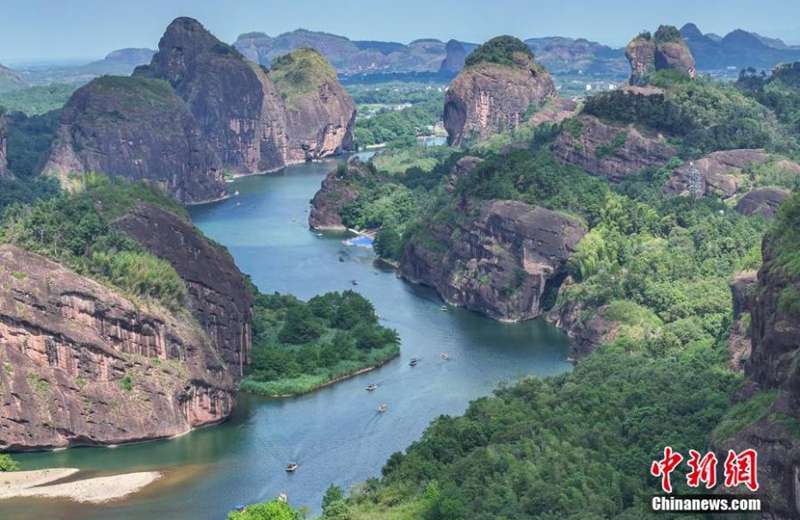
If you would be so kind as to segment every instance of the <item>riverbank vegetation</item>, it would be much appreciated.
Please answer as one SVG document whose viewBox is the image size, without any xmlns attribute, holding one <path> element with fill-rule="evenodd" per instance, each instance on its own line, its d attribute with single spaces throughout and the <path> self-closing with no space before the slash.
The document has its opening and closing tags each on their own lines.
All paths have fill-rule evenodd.
<svg viewBox="0 0 800 520">
<path fill-rule="evenodd" d="M 0 453 L 0 472 L 4 472 L 17 471 L 19 468 L 19 464 L 8 454 Z"/>
<path fill-rule="evenodd" d="M 726 348 L 733 317 L 729 284 L 735 273 L 759 269 L 761 241 L 771 224 L 761 216 L 743 216 L 732 209 L 733 202 L 711 196 L 700 198 L 667 195 L 662 186 L 683 160 L 643 170 L 614 185 L 556 161 L 551 151 L 559 132 L 569 131 L 570 122 L 502 135 L 503 147 L 484 143 L 444 158 L 423 175 L 411 170 L 376 176 L 377 181 L 359 186 L 356 202 L 342 211 L 350 218 L 372 218 L 370 210 L 377 201 L 391 202 L 384 190 L 391 183 L 393 197 L 407 189 L 413 196 L 381 226 L 375 246 L 379 255 L 398 260 L 408 242 L 436 251 L 452 245 L 435 239 L 475 218 L 474 209 L 491 199 L 515 200 L 569 214 L 583 221 L 589 230 L 569 264 L 569 282 L 554 301 L 553 316 L 572 308 L 572 326 L 579 329 L 595 318 L 602 321 L 605 340 L 569 374 L 543 380 L 531 379 L 473 403 L 462 417 L 440 417 L 405 453 L 392 454 L 380 479 L 371 479 L 342 502 L 343 518 L 379 520 L 475 520 L 650 518 L 649 500 L 658 490 L 658 480 L 648 476 L 648 469 L 668 445 L 680 452 L 708 449 L 713 431 L 731 431 L 731 403 L 746 381 L 742 374 L 729 369 Z M 585 111 L 609 121 L 633 123 L 645 133 L 661 131 L 688 159 L 715 150 L 752 146 L 793 157 L 797 155 L 792 104 L 771 93 L 771 102 L 785 111 L 777 121 L 757 94 L 746 94 L 726 86 L 663 75 L 656 78 L 665 93 L 648 96 L 618 92 L 590 98 Z M 768 165 L 746 169 L 740 189 L 774 184 Z M 452 174 L 454 163 L 466 154 L 484 160 L 459 179 Z M 796 197 L 782 212 L 783 226 L 795 222 Z M 796 187 L 799 175 L 781 178 L 779 186 Z M 795 267 L 797 254 L 786 255 L 785 263 Z M 409 174 L 425 179 L 411 187 Z M 679 483 L 679 493 L 696 492 Z M 686 482 L 678 472 L 672 482 Z M 448 240 L 458 240 L 457 230 Z"/>
<path fill-rule="evenodd" d="M 247 376 L 241 384 L 240 390 L 272 396 L 290 396 L 309 392 L 337 380 L 386 363 L 399 354 L 399 337 L 395 331 L 380 325 L 373 306 L 367 299 L 353 291 L 325 293 L 306 302 L 289 295 L 256 294 L 254 303 L 252 363 L 249 367 Z"/>
</svg>

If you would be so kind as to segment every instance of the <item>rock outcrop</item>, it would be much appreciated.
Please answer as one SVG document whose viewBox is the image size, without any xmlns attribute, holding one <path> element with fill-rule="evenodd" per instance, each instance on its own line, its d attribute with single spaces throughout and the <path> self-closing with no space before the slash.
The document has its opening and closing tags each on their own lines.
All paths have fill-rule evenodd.
<svg viewBox="0 0 800 520">
<path fill-rule="evenodd" d="M 199 123 L 204 136 L 219 157 L 224 167 L 238 173 L 246 174 L 279 169 L 286 164 L 288 141 L 285 108 L 282 96 L 262 68 L 244 58 L 238 51 L 217 39 L 196 20 L 189 18 L 178 18 L 169 25 L 159 43 L 159 50 L 149 65 L 136 68 L 134 75 L 167 80 L 185 101 Z"/>
<path fill-rule="evenodd" d="M 171 263 L 187 286 L 189 298 L 188 306 L 193 316 L 211 340 L 224 361 L 228 371 L 237 380 L 243 376 L 244 365 L 249 364 L 249 352 L 251 341 L 251 299 L 242 276 L 233 260 L 229 255 L 196 231 L 190 223 L 153 204 L 140 204 L 135 210 L 114 222 L 114 226 L 124 231 L 152 254 Z"/>
<path fill-rule="evenodd" d="M 740 182 L 737 178 L 747 166 L 764 163 L 770 158 L 763 150 L 749 149 L 740 149 L 714 152 L 698 160 L 688 162 L 675 170 L 663 188 L 666 192 L 680 194 L 692 194 L 696 196 L 717 195 L 724 199 L 730 198 L 737 192 Z"/>
<path fill-rule="evenodd" d="M 733 304 L 733 311 L 734 321 L 730 328 L 726 347 L 728 358 L 728 367 L 738 372 L 743 370 L 751 355 L 752 345 L 750 326 L 751 313 L 754 305 L 754 293 L 757 282 L 757 273 L 753 271 L 736 274 L 730 285 Z"/>
<path fill-rule="evenodd" d="M 227 194 L 218 158 L 206 142 L 194 117 L 166 82 L 150 79 L 106 76 L 94 80 L 76 91 L 62 110 L 59 128 L 47 156 L 43 172 L 58 175 L 66 186 L 68 174 L 95 171 L 122 177 L 135 182 L 143 181 L 163 189 L 183 203 L 198 203 L 222 198 Z"/>
<path fill-rule="evenodd" d="M 3 115 L 2 109 L 0 109 L 0 180 L 6 179 L 10 177 L 7 165 L 7 127 L 5 119 Z"/>
<path fill-rule="evenodd" d="M 484 138 L 494 134 L 515 128 L 524 121 L 532 108 L 536 108 L 549 98 L 555 96 L 556 90 L 551 76 L 542 66 L 536 63 L 531 52 L 525 44 L 511 37 L 501 37 L 491 40 L 474 51 L 467 61 L 466 66 L 451 84 L 446 94 L 443 119 L 448 135 L 448 145 L 459 146 L 465 141 Z M 502 49 L 495 53 L 490 49 Z"/>
<path fill-rule="evenodd" d="M 763 265 L 759 271 L 752 304 L 752 354 L 745 366 L 745 372 L 756 385 L 762 400 L 751 406 L 758 406 L 760 413 L 737 431 L 727 433 L 723 439 L 719 431 L 715 432 L 714 446 L 718 455 L 724 456 L 728 449 L 738 450 L 753 448 L 758 452 L 758 480 L 764 518 L 787 520 L 800 517 L 800 439 L 794 426 L 800 421 L 800 373 L 796 368 L 800 353 L 800 275 L 796 259 L 800 237 L 800 196 L 796 195 L 785 201 L 771 230 L 765 238 L 762 246 Z M 745 401 L 750 395 L 741 395 L 740 400 Z"/>
<path fill-rule="evenodd" d="M 375 176 L 376 172 L 367 164 L 354 157 L 346 164 L 342 164 L 326 176 L 311 202 L 312 208 L 309 217 L 309 226 L 313 229 L 342 230 L 346 229 L 341 219 L 340 213 L 343 208 L 355 200 L 358 196 L 358 191 L 356 185 Z"/>
<path fill-rule="evenodd" d="M 626 175 L 637 172 L 647 167 L 664 165 L 673 157 L 677 155 L 678 150 L 669 144 L 663 136 L 645 136 L 633 125 L 615 125 L 602 122 L 596 117 L 584 114 L 566 123 L 564 129 L 558 137 L 553 149 L 554 156 L 561 164 L 577 166 L 596 176 L 604 177 L 613 182 L 621 181 Z"/>
<path fill-rule="evenodd" d="M 738 202 L 734 209 L 738 212 L 745 215 L 759 215 L 769 219 L 773 219 L 779 206 L 785 199 L 789 197 L 789 192 L 781 189 L 764 188 L 750 191 Z"/>
<path fill-rule="evenodd" d="M 12 246 L 0 246 L 0 284 L 4 288 L 0 298 L 0 450 L 27 450 L 82 445 L 113 444 L 170 437 L 185 432 L 194 427 L 216 423 L 226 418 L 233 408 L 237 376 L 229 372 L 220 355 L 221 351 L 188 313 L 173 313 L 165 309 L 137 304 L 99 284 L 42 257 Z"/>
<path fill-rule="evenodd" d="M 401 276 L 410 281 L 435 288 L 446 301 L 503 321 L 519 321 L 536 317 L 552 303 L 562 282 L 566 276 L 566 263 L 586 231 L 581 223 L 564 215 L 520 202 L 494 200 L 483 203 L 477 210 L 477 217 L 466 217 L 450 225 L 431 224 L 429 228 L 414 235 L 404 250 L 400 270 Z M 462 216 L 472 214 L 470 208 L 463 207 L 459 212 Z"/>
<path fill-rule="evenodd" d="M 287 162 L 292 163 L 312 160 L 339 154 L 353 149 L 353 129 L 356 113 L 355 104 L 349 94 L 338 82 L 335 69 L 314 49 L 304 48 L 275 60 L 269 74 L 285 102 L 288 139 Z"/>
<path fill-rule="evenodd" d="M 652 37 L 649 32 L 642 33 L 631 41 L 626 47 L 625 52 L 631 67 L 631 75 L 628 84 L 641 86 L 648 84 L 648 77 L 651 73 L 662 70 L 677 70 L 685 73 L 692 77 L 696 75 L 695 62 L 691 52 L 677 29 L 672 26 L 660 26 Z"/>
<path fill-rule="evenodd" d="M 467 54 L 467 53 L 460 41 L 450 39 L 445 48 L 446 55 L 440 66 L 439 72 L 457 74 L 464 66 Z"/>
</svg>

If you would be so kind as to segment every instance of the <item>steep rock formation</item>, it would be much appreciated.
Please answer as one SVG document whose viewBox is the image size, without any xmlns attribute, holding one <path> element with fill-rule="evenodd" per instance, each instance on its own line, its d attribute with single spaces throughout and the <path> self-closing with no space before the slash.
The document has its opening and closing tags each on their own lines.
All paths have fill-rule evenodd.
<svg viewBox="0 0 800 520">
<path fill-rule="evenodd" d="M 647 76 L 653 72 L 664 70 L 676 70 L 684 72 L 693 78 L 696 74 L 695 67 L 695 62 L 691 52 L 676 28 L 671 26 L 660 26 L 653 36 L 646 32 L 641 34 L 635 38 L 626 46 L 625 53 L 631 67 L 630 85 L 646 85 L 648 81 Z"/>
<path fill-rule="evenodd" d="M 593 175 L 604 177 L 613 182 L 618 182 L 628 174 L 637 172 L 647 167 L 664 165 L 679 152 L 661 136 L 652 137 L 644 135 L 632 125 L 623 126 L 604 123 L 594 116 L 581 115 L 565 127 L 558 137 L 553 149 L 554 156 L 561 164 L 578 166 Z"/>
<path fill-rule="evenodd" d="M 238 380 L 243 374 L 243 366 L 249 362 L 249 352 L 251 341 L 251 299 L 242 276 L 231 257 L 196 231 L 191 224 L 153 204 L 140 204 L 135 210 L 114 222 L 114 226 L 124 231 L 154 255 L 170 262 L 186 284 L 189 296 L 188 307 L 207 335 L 212 341 L 233 376 Z"/>
<path fill-rule="evenodd" d="M 605 318 L 605 314 L 608 309 L 608 305 L 601 306 L 591 318 L 586 320 L 584 314 L 584 308 L 580 303 L 573 300 L 566 300 L 563 304 L 552 309 L 547 316 L 547 320 L 551 322 L 558 328 L 574 339 L 574 346 L 570 356 L 576 359 L 581 359 L 591 354 L 603 343 L 615 339 L 617 333 L 615 323 Z M 560 293 L 573 282 L 569 276 L 564 282 L 558 293 Z"/>
<path fill-rule="evenodd" d="M 47 157 L 43 172 L 58 175 L 66 186 L 68 173 L 95 171 L 126 178 L 131 181 L 144 181 L 162 188 L 183 203 L 196 203 L 219 199 L 226 195 L 218 158 L 206 143 L 196 122 L 184 104 L 166 82 L 148 79 L 106 76 L 94 80 L 75 92 L 61 112 L 61 122 Z"/>
<path fill-rule="evenodd" d="M 313 229 L 321 229 L 342 230 L 346 229 L 341 219 L 340 212 L 343 207 L 352 202 L 358 197 L 358 192 L 354 184 L 368 179 L 375 176 L 375 171 L 369 168 L 367 164 L 354 157 L 348 163 L 328 173 L 312 200 L 312 209 L 309 216 L 309 226 Z"/>
<path fill-rule="evenodd" d="M 693 194 L 697 196 L 712 195 L 717 195 L 724 199 L 732 197 L 739 187 L 740 182 L 737 178 L 747 166 L 764 163 L 770 158 L 763 150 L 749 149 L 739 149 L 714 152 L 698 160 L 688 162 L 675 170 L 664 187 L 665 192 L 683 194 Z"/>
<path fill-rule="evenodd" d="M 796 369 L 800 355 L 800 272 L 797 267 L 796 255 L 800 244 L 800 196 L 796 195 L 784 202 L 772 229 L 765 238 L 762 246 L 763 265 L 759 272 L 752 307 L 752 353 L 744 371 L 770 399 L 759 403 L 759 415 L 738 431 L 722 439 L 717 431 L 713 442 L 718 455 L 725 455 L 728 449 L 740 450 L 750 448 L 756 449 L 758 457 L 759 496 L 763 497 L 764 518 L 787 520 L 800 517 L 800 440 L 796 427 L 800 418 L 800 372 Z M 748 396 L 743 394 L 740 400 L 746 400 Z"/>
<path fill-rule="evenodd" d="M 551 76 L 542 66 L 536 63 L 530 50 L 521 41 L 515 41 L 524 51 L 516 50 L 499 62 L 494 62 L 481 58 L 485 55 L 498 56 L 492 52 L 482 54 L 481 49 L 487 49 L 491 46 L 497 47 L 496 42 L 503 39 L 516 40 L 509 37 L 499 37 L 476 49 L 467 64 L 447 90 L 443 117 L 448 136 L 448 145 L 459 146 L 466 140 L 479 139 L 514 128 L 524 121 L 531 107 L 537 107 L 557 93 Z"/>
<path fill-rule="evenodd" d="M 4 289 L 0 295 L 0 416 L 0 449 L 21 450 L 83 445 L 112 444 L 169 437 L 187 432 L 190 428 L 220 422 L 231 412 L 237 379 L 220 359 L 220 352 L 190 315 L 136 304 L 97 283 L 36 255 L 12 246 L 0 246 L 0 284 Z"/>
<path fill-rule="evenodd" d="M 450 39 L 445 48 L 446 55 L 440 66 L 439 73 L 449 73 L 458 74 L 464 66 L 467 54 L 467 53 L 463 46 L 459 41 Z"/>
<path fill-rule="evenodd" d="M 546 306 L 546 300 L 554 298 L 560 284 L 566 276 L 566 262 L 586 230 L 578 221 L 548 210 L 513 201 L 492 200 L 482 204 L 475 218 L 466 217 L 450 225 L 432 224 L 428 229 L 414 235 L 404 251 L 399 273 L 409 281 L 433 287 L 447 301 L 504 321 L 520 321 L 538 316 Z M 464 207 L 458 212 L 463 215 L 473 214 L 470 208 Z"/>
<path fill-rule="evenodd" d="M 471 156 L 465 156 L 458 160 L 454 166 L 448 178 L 448 181 L 444 188 L 446 193 L 450 195 L 454 192 L 460 179 L 465 178 L 476 167 L 483 162 L 483 159 Z"/>
<path fill-rule="evenodd" d="M 579 106 L 577 102 L 569 99 L 561 98 L 551 98 L 537 110 L 535 114 L 530 118 L 529 122 L 535 125 L 539 125 L 547 123 L 557 123 L 574 116 Z"/>
<path fill-rule="evenodd" d="M 745 215 L 760 215 L 768 219 L 773 219 L 781 203 L 789 196 L 789 192 L 779 189 L 763 188 L 765 189 L 756 189 L 749 192 L 738 202 L 734 209 L 738 212 Z"/>
<path fill-rule="evenodd" d="M 734 322 L 731 326 L 726 348 L 728 356 L 728 367 L 738 372 L 743 370 L 751 355 L 752 347 L 751 335 L 749 330 L 750 314 L 753 308 L 754 292 L 757 282 L 757 275 L 755 271 L 740 273 L 736 275 L 730 285 L 732 295 Z"/>
<path fill-rule="evenodd" d="M 304 48 L 275 60 L 269 74 L 285 101 L 288 138 L 287 162 L 293 163 L 312 160 L 339 154 L 353 149 L 353 137 L 352 132 L 356 115 L 355 104 L 347 92 L 338 82 L 335 69 L 314 49 Z"/>
<path fill-rule="evenodd" d="M 0 180 L 9 178 L 10 174 L 7 167 L 7 128 L 5 119 L 3 116 L 2 110 L 0 110 Z"/>
<path fill-rule="evenodd" d="M 275 170 L 286 165 L 288 140 L 285 107 L 280 93 L 261 67 L 245 59 L 238 51 L 218 40 L 198 22 L 190 18 L 178 18 L 169 25 L 159 44 L 159 49 L 149 66 L 137 67 L 133 75 L 167 80 L 185 101 L 200 124 L 203 134 L 219 157 L 224 167 L 243 174 Z"/>
</svg>

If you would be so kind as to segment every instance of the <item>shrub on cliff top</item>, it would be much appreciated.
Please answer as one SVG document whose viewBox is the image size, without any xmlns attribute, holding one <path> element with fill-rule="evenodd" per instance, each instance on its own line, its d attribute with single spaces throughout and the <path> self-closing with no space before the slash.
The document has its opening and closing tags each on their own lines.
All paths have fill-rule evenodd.
<svg viewBox="0 0 800 520">
<path fill-rule="evenodd" d="M 534 56 L 531 50 L 525 43 L 514 37 L 510 36 L 498 36 L 479 46 L 466 58 L 465 65 L 468 67 L 477 65 L 481 63 L 492 63 L 509 66 L 516 66 L 519 62 L 514 55 L 529 59 L 533 63 Z"/>
<path fill-rule="evenodd" d="M 653 37 L 656 42 L 664 43 L 669 42 L 678 42 L 683 41 L 681 35 L 679 31 L 675 26 L 669 25 L 660 25 L 656 31 Z"/>
<path fill-rule="evenodd" d="M 268 75 L 275 83 L 285 100 L 290 101 L 303 94 L 314 91 L 322 84 L 337 82 L 336 70 L 315 50 L 310 48 L 301 48 L 289 54 L 277 58 L 273 63 Z"/>
</svg>

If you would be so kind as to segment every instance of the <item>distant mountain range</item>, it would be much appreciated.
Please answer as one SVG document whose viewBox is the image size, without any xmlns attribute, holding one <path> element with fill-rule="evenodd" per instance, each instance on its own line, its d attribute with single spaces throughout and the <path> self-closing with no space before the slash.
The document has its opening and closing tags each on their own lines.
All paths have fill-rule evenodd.
<svg viewBox="0 0 800 520">
<path fill-rule="evenodd" d="M 755 33 L 737 29 L 722 37 L 712 34 L 703 34 L 695 24 L 689 23 L 680 28 L 680 32 L 690 49 L 695 59 L 699 70 L 717 70 L 730 68 L 737 71 L 747 67 L 770 70 L 782 62 L 789 62 L 800 61 L 800 47 L 787 45 L 780 39 L 766 37 Z"/>
<path fill-rule="evenodd" d="M 316 48 L 335 68 L 345 82 L 348 76 L 379 74 L 410 75 L 418 74 L 439 75 L 444 79 L 454 76 L 463 64 L 465 57 L 477 47 L 476 43 L 430 39 L 418 39 L 407 44 L 372 40 L 351 40 L 344 36 L 303 29 L 299 29 L 272 37 L 262 32 L 240 34 L 233 46 L 249 59 L 269 67 L 276 58 L 303 47 Z M 702 32 L 694 23 L 688 23 L 679 30 L 695 58 L 698 71 L 723 71 L 731 75 L 746 67 L 769 70 L 781 63 L 800 61 L 800 46 L 788 45 L 781 40 L 738 29 L 723 36 Z M 552 36 L 524 40 L 539 61 L 554 75 L 584 74 L 590 76 L 618 77 L 628 74 L 629 66 L 623 50 L 580 38 Z M 29 84 L 69 83 L 83 84 L 101 75 L 129 75 L 136 66 L 149 63 L 155 50 L 127 48 L 111 52 L 104 59 L 83 65 L 31 66 L 13 71 L 0 65 L 0 92 L 17 89 Z"/>
</svg>

